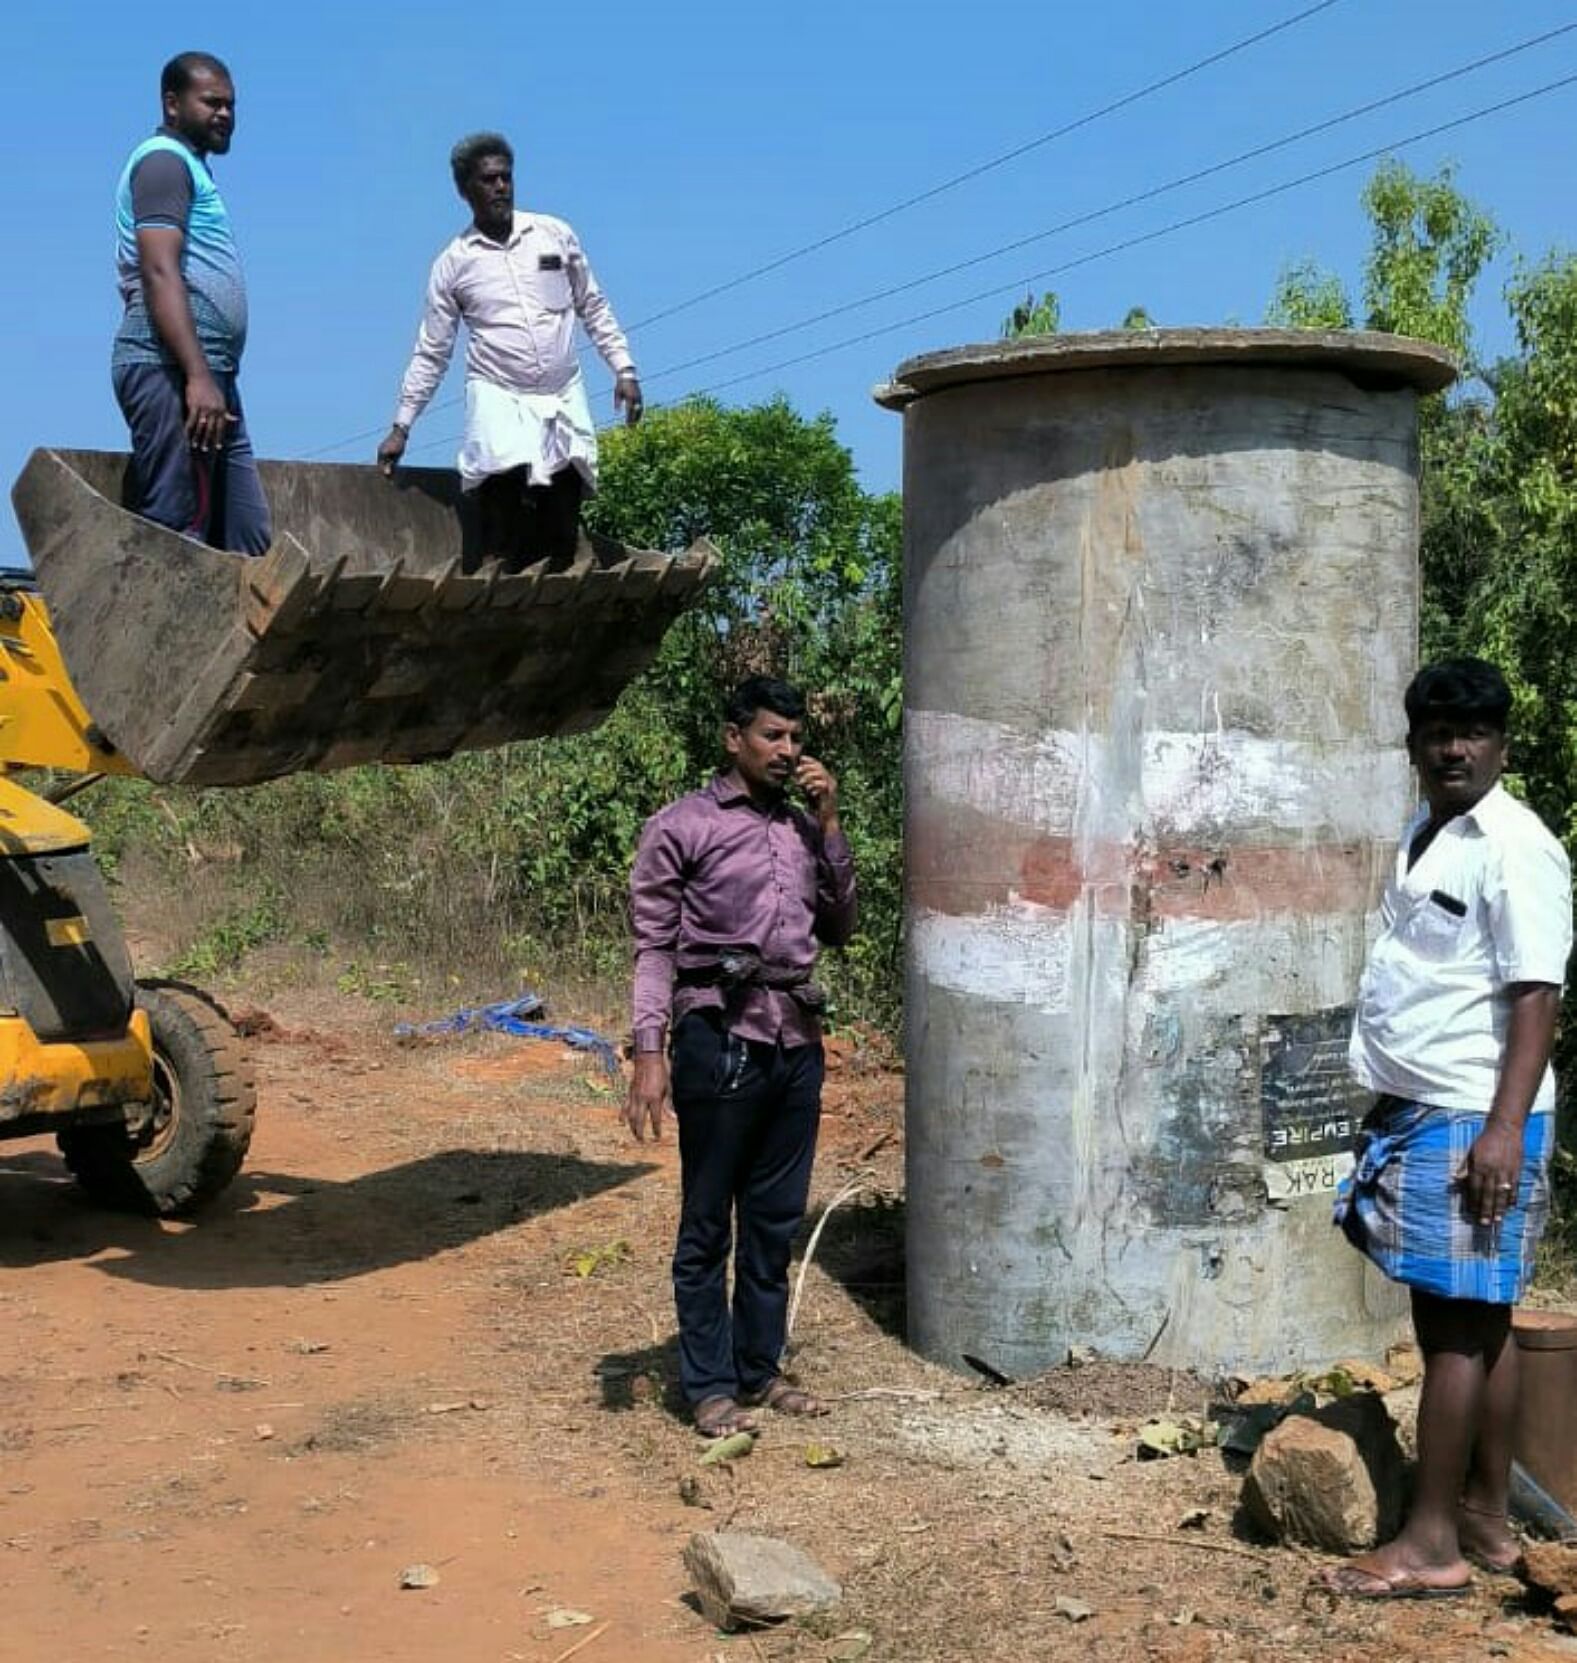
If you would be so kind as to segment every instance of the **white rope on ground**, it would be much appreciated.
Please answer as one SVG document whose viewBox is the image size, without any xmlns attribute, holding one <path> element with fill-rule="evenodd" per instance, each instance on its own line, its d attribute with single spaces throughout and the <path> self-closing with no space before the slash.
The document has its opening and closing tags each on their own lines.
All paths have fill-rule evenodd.
<svg viewBox="0 0 1577 1663">
<path fill-rule="evenodd" d="M 834 1210 L 843 1203 L 873 1188 L 872 1173 L 862 1172 L 835 1194 L 825 1207 L 810 1238 L 799 1270 L 788 1311 L 785 1333 L 785 1343 L 792 1336 L 806 1278 L 822 1233 Z"/>
</svg>

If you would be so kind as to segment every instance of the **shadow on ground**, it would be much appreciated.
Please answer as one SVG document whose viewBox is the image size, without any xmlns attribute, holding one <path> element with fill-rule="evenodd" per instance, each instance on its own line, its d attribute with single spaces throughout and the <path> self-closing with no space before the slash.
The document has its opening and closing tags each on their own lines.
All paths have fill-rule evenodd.
<svg viewBox="0 0 1577 1663">
<path fill-rule="evenodd" d="M 604 1163 L 542 1152 L 447 1150 L 347 1180 L 316 1180 L 261 1171 L 247 1172 L 192 1225 L 165 1226 L 156 1221 L 98 1210 L 61 1172 L 60 1163 L 43 1154 L 20 1154 L 0 1162 L 0 1267 L 19 1268 L 64 1259 L 92 1259 L 105 1274 L 158 1286 L 193 1288 L 290 1287 L 343 1280 L 437 1254 L 632 1181 L 655 1169 L 647 1163 Z"/>
<path fill-rule="evenodd" d="M 676 1332 L 661 1342 L 635 1350 L 606 1353 L 593 1368 L 599 1384 L 602 1408 L 616 1412 L 629 1411 L 655 1398 L 672 1417 L 689 1422 L 689 1408 L 680 1389 L 678 1337 Z"/>
<path fill-rule="evenodd" d="M 903 1198 L 879 1195 L 839 1207 L 828 1217 L 815 1251 L 815 1263 L 846 1290 L 850 1297 L 883 1332 L 902 1340 L 906 1333 L 905 1268 L 905 1210 Z M 807 1216 L 797 1252 L 802 1255 L 821 1215 Z M 798 1257 L 790 1275 L 798 1276 Z"/>
</svg>

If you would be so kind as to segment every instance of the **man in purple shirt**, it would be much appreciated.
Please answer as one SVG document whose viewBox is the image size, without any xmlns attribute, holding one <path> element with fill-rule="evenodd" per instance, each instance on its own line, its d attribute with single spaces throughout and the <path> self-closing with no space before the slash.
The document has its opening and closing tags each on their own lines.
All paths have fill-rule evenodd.
<svg viewBox="0 0 1577 1663">
<path fill-rule="evenodd" d="M 730 765 L 707 786 L 670 804 L 646 822 L 632 872 L 635 1072 L 624 1114 L 636 1138 L 660 1136 L 665 1110 L 674 1110 L 679 1130 L 683 1200 L 673 1270 L 679 1329 L 681 1383 L 700 1433 L 711 1438 L 756 1427 L 745 1406 L 763 1405 L 790 1414 L 819 1415 L 826 1407 L 782 1376 L 791 1243 L 805 1212 L 815 1149 L 824 1068 L 819 1014 L 824 998 L 810 979 L 819 942 L 841 947 L 853 932 L 856 914 L 854 867 L 839 823 L 836 782 L 823 765 L 804 755 L 804 699 L 780 680 L 757 676 L 737 687 L 725 710 L 724 744 Z M 728 1258 L 737 1218 L 732 1311 L 726 1297 Z M 810 813 L 787 801 L 791 784 L 805 793 Z"/>
</svg>

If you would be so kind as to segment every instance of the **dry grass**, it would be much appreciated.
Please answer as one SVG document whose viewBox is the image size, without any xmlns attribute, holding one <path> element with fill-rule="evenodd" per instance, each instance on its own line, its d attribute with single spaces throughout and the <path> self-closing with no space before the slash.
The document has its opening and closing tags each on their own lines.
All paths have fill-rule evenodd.
<svg viewBox="0 0 1577 1663">
<path fill-rule="evenodd" d="M 1313 1558 L 1252 1542 L 1236 1517 L 1240 1479 L 1217 1453 L 1142 1464 L 1133 1459 L 1135 1424 L 1150 1413 L 1198 1406 L 1205 1384 L 1161 1369 L 1096 1364 L 995 1391 L 920 1361 L 902 1345 L 902 1157 L 897 1076 L 847 1067 L 832 1077 L 816 1197 L 821 1205 L 857 1170 L 873 1169 L 874 1191 L 836 1213 L 808 1274 L 792 1368 L 809 1387 L 838 1401 L 834 1417 L 810 1425 L 774 1419 L 749 1458 L 706 1470 L 677 1395 L 668 1263 L 677 1194 L 670 1150 L 645 1172 L 607 1103 L 577 1090 L 578 1065 L 564 1061 L 554 1087 L 523 1062 L 517 1083 L 486 1072 L 521 1052 L 490 1038 L 409 1053 L 366 1033 L 356 1053 L 389 1072 L 389 1085 L 442 1105 L 442 1117 L 389 1128 L 391 1148 L 412 1159 L 413 1185 L 444 1148 L 540 1162 L 531 1208 L 470 1234 L 449 1257 L 450 1295 L 473 1313 L 474 1348 L 454 1361 L 454 1392 L 487 1395 L 486 1433 L 538 1480 L 615 1505 L 635 1497 L 667 1513 L 676 1551 L 689 1531 L 730 1527 L 784 1536 L 804 1546 L 844 1583 L 845 1600 L 832 1618 L 790 1625 L 711 1648 L 766 1663 L 827 1663 L 850 1630 L 868 1631 L 874 1663 L 1015 1663 L 1063 1656 L 1163 1660 L 1441 1659 L 1482 1654 L 1487 1630 L 1510 1619 L 1507 1655 L 1542 1631 L 1492 1588 L 1450 1609 L 1336 1606 L 1308 1594 Z M 565 1267 L 577 1252 L 627 1242 L 583 1278 Z M 813 1470 L 803 1459 L 810 1439 L 841 1451 L 841 1467 Z M 585 1174 L 618 1169 L 620 1182 L 587 1185 Z M 862 1154 L 883 1132 L 893 1134 L 871 1158 Z M 1075 1624 L 1066 1602 L 1093 1612 Z"/>
</svg>

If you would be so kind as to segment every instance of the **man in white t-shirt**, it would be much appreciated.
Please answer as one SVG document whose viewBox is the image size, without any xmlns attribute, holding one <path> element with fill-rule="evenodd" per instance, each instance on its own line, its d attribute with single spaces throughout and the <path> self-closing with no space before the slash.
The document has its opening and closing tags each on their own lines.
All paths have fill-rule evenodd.
<svg viewBox="0 0 1577 1663">
<path fill-rule="evenodd" d="M 1471 1562 L 1496 1573 L 1512 1570 L 1520 1556 L 1506 1520 L 1518 1367 L 1510 1311 L 1526 1286 L 1548 1211 L 1555 1092 L 1549 1061 L 1572 934 L 1570 866 L 1565 851 L 1534 813 L 1502 788 L 1511 693 L 1498 669 L 1466 657 L 1424 668 L 1407 689 L 1408 746 L 1426 801 L 1404 830 L 1359 994 L 1349 1058 L 1358 1081 L 1379 1095 L 1358 1139 L 1356 1169 L 1339 1196 L 1335 1220 L 1388 1277 L 1408 1285 L 1425 1371 L 1418 1416 L 1419 1463 L 1409 1518 L 1394 1541 L 1331 1570 L 1322 1580 L 1335 1591 L 1358 1598 L 1437 1597 L 1463 1592 L 1472 1584 Z"/>
</svg>

